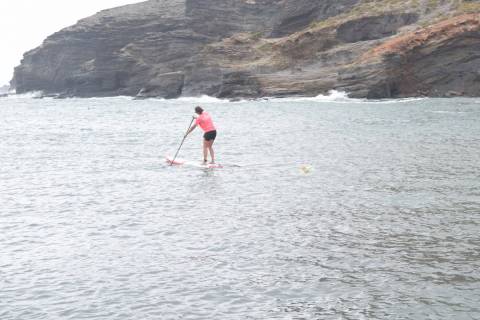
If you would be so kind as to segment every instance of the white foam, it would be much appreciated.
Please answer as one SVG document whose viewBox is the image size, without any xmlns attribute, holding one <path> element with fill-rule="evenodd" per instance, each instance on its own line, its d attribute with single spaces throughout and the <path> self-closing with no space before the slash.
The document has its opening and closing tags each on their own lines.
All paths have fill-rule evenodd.
<svg viewBox="0 0 480 320">
<path fill-rule="evenodd" d="M 361 99 L 353 99 L 348 97 L 348 93 L 341 91 L 334 90 L 330 90 L 328 95 L 319 95 L 313 98 L 316 101 L 328 101 L 326 102 L 335 101 L 341 101 L 339 102 L 348 101 L 358 101 Z"/>
<path fill-rule="evenodd" d="M 404 103 L 428 99 L 423 97 L 418 97 L 394 99 L 377 99 L 379 100 L 350 98 L 347 92 L 332 90 L 326 95 L 320 95 L 313 97 L 263 97 L 258 99 L 254 99 L 255 102 L 264 102 L 268 103 L 269 101 L 280 102 L 319 102 L 342 103 L 374 103 L 387 104 Z M 232 103 L 239 103 L 253 101 L 250 99 L 242 99 L 231 101 L 228 99 L 221 99 L 207 95 L 203 95 L 198 97 L 181 97 L 174 99 L 154 98 L 154 97 L 145 99 L 154 99 L 160 101 L 164 101 L 186 103 L 199 104 Z M 13 89 L 6 98 L 13 99 L 25 99 L 42 98 L 44 94 L 42 91 L 34 91 L 22 94 L 16 94 Z M 109 99 L 134 100 L 136 97 L 128 96 L 116 96 L 112 97 L 100 97 L 82 98 L 85 99 Z"/>
<path fill-rule="evenodd" d="M 424 100 L 429 98 L 421 97 L 413 97 L 409 98 L 405 98 L 387 99 L 369 100 L 365 100 L 366 102 L 375 103 L 391 104 L 398 103 L 405 103 L 423 100 Z"/>
<path fill-rule="evenodd" d="M 465 114 L 470 112 L 460 111 L 452 111 L 442 110 L 439 110 L 435 111 L 430 111 L 431 113 L 444 114 Z"/>
<path fill-rule="evenodd" d="M 205 103 L 210 103 L 208 104 L 215 103 L 221 103 L 228 102 L 228 100 L 225 100 L 213 97 L 207 95 L 203 95 L 199 97 L 181 97 L 174 100 L 178 101 L 183 102 L 200 103 L 198 104 Z"/>
<path fill-rule="evenodd" d="M 350 103 L 348 104 L 357 103 L 373 103 L 386 104 L 405 103 L 427 99 L 428 98 L 422 97 L 401 98 L 391 99 L 371 99 L 361 98 L 363 99 L 355 98 L 350 98 L 348 93 L 346 92 L 334 90 L 330 90 L 327 95 L 320 95 L 313 97 L 301 97 L 279 98 L 274 97 L 266 99 L 266 101 L 285 102 L 322 102 L 345 103 Z"/>
<path fill-rule="evenodd" d="M 85 98 L 73 97 L 69 97 L 66 99 L 77 99 L 94 100 L 101 100 L 105 99 L 114 100 L 132 100 L 135 98 L 131 96 L 127 96 L 121 95 L 120 96 L 104 97 L 91 97 Z"/>
<path fill-rule="evenodd" d="M 41 91 L 34 91 L 21 94 L 16 94 L 14 90 L 13 90 L 9 92 L 7 98 L 12 99 L 25 99 L 40 98 L 43 96 L 43 92 Z"/>
<path fill-rule="evenodd" d="M 273 100 L 276 102 L 306 102 L 304 101 L 313 102 L 338 102 L 342 103 L 363 102 L 368 100 L 362 99 L 356 99 L 348 97 L 348 93 L 341 91 L 334 90 L 330 90 L 326 96 L 321 94 L 314 97 L 288 97 L 282 98 L 272 97 L 265 100 Z"/>
</svg>

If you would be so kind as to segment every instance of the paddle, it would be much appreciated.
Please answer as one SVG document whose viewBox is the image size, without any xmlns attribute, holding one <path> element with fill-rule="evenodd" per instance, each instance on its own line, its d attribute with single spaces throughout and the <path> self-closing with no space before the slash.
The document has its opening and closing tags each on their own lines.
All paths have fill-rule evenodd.
<svg viewBox="0 0 480 320">
<path fill-rule="evenodd" d="M 186 134 L 185 134 L 177 151 L 170 164 L 170 166 L 172 166 L 182 146 L 187 136 L 187 134 Z M 195 118 L 193 116 L 192 119 L 190 123 L 186 132 L 187 133 L 191 126 Z"/>
</svg>

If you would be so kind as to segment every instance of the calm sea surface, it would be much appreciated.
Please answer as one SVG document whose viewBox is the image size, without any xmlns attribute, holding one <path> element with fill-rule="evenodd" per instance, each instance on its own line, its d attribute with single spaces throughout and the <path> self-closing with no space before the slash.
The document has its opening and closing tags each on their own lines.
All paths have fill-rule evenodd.
<svg viewBox="0 0 480 320">
<path fill-rule="evenodd" d="M 52 99 L 0 98 L 0 316 L 1 320 L 70 319 L 390 319 L 480 319 L 480 99 L 431 99 L 366 102 L 331 96 L 321 98 L 228 102 L 207 98 L 173 100 L 133 100 L 126 98 L 56 100 Z M 211 113 L 219 130 L 214 149 L 223 169 L 209 170 L 192 167 L 168 167 L 163 156 L 174 154 L 198 103 Z M 196 129 L 187 139 L 179 155 L 184 159 L 201 160 L 201 131 Z"/>
</svg>

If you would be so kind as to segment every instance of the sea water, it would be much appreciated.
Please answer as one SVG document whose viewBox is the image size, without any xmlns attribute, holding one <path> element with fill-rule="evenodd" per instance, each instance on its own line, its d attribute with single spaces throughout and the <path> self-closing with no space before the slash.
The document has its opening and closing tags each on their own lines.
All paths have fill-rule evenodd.
<svg viewBox="0 0 480 320">
<path fill-rule="evenodd" d="M 132 100 L 126 97 L 95 99 L 38 99 L 22 96 L 0 98 L 0 320 L 65 319 L 452 319 L 480 319 L 480 99 L 416 99 L 373 101 L 354 100 L 337 93 L 327 97 L 229 102 L 210 98 Z M 176 153 L 197 104 L 211 113 L 218 130 L 215 152 L 222 169 L 214 170 L 166 165 L 163 157 Z M 195 162 L 202 159 L 202 133 L 197 128 L 186 140 L 178 156 Z"/>
</svg>

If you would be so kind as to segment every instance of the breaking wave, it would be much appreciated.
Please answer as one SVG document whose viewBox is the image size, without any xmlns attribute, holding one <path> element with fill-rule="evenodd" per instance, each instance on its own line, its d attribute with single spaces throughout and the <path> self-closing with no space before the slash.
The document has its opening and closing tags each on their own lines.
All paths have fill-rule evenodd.
<svg viewBox="0 0 480 320">
<path fill-rule="evenodd" d="M 34 91 L 26 93 L 20 94 L 16 94 L 15 91 L 10 91 L 6 97 L 4 98 L 11 99 L 35 99 L 43 97 L 43 92 L 41 91 Z"/>
<path fill-rule="evenodd" d="M 182 97 L 174 99 L 154 98 L 138 99 L 141 100 L 154 100 L 176 102 L 183 103 L 204 104 L 227 103 L 242 103 L 254 101 L 259 102 L 267 102 L 271 101 L 278 102 L 319 102 L 342 103 L 379 103 L 388 104 L 403 103 L 428 99 L 421 97 L 386 99 L 377 99 L 379 100 L 360 98 L 350 98 L 348 93 L 343 91 L 331 90 L 328 94 L 322 95 L 322 94 L 312 97 L 265 97 L 253 99 L 247 98 L 239 99 L 222 99 L 206 95 L 204 95 L 197 97 Z M 28 99 L 49 98 L 41 91 L 35 91 L 22 94 L 17 94 L 13 91 L 3 98 L 12 99 Z M 81 99 L 116 99 L 137 100 L 137 98 L 128 96 L 118 96 L 114 97 L 102 97 L 80 98 Z"/>
</svg>

